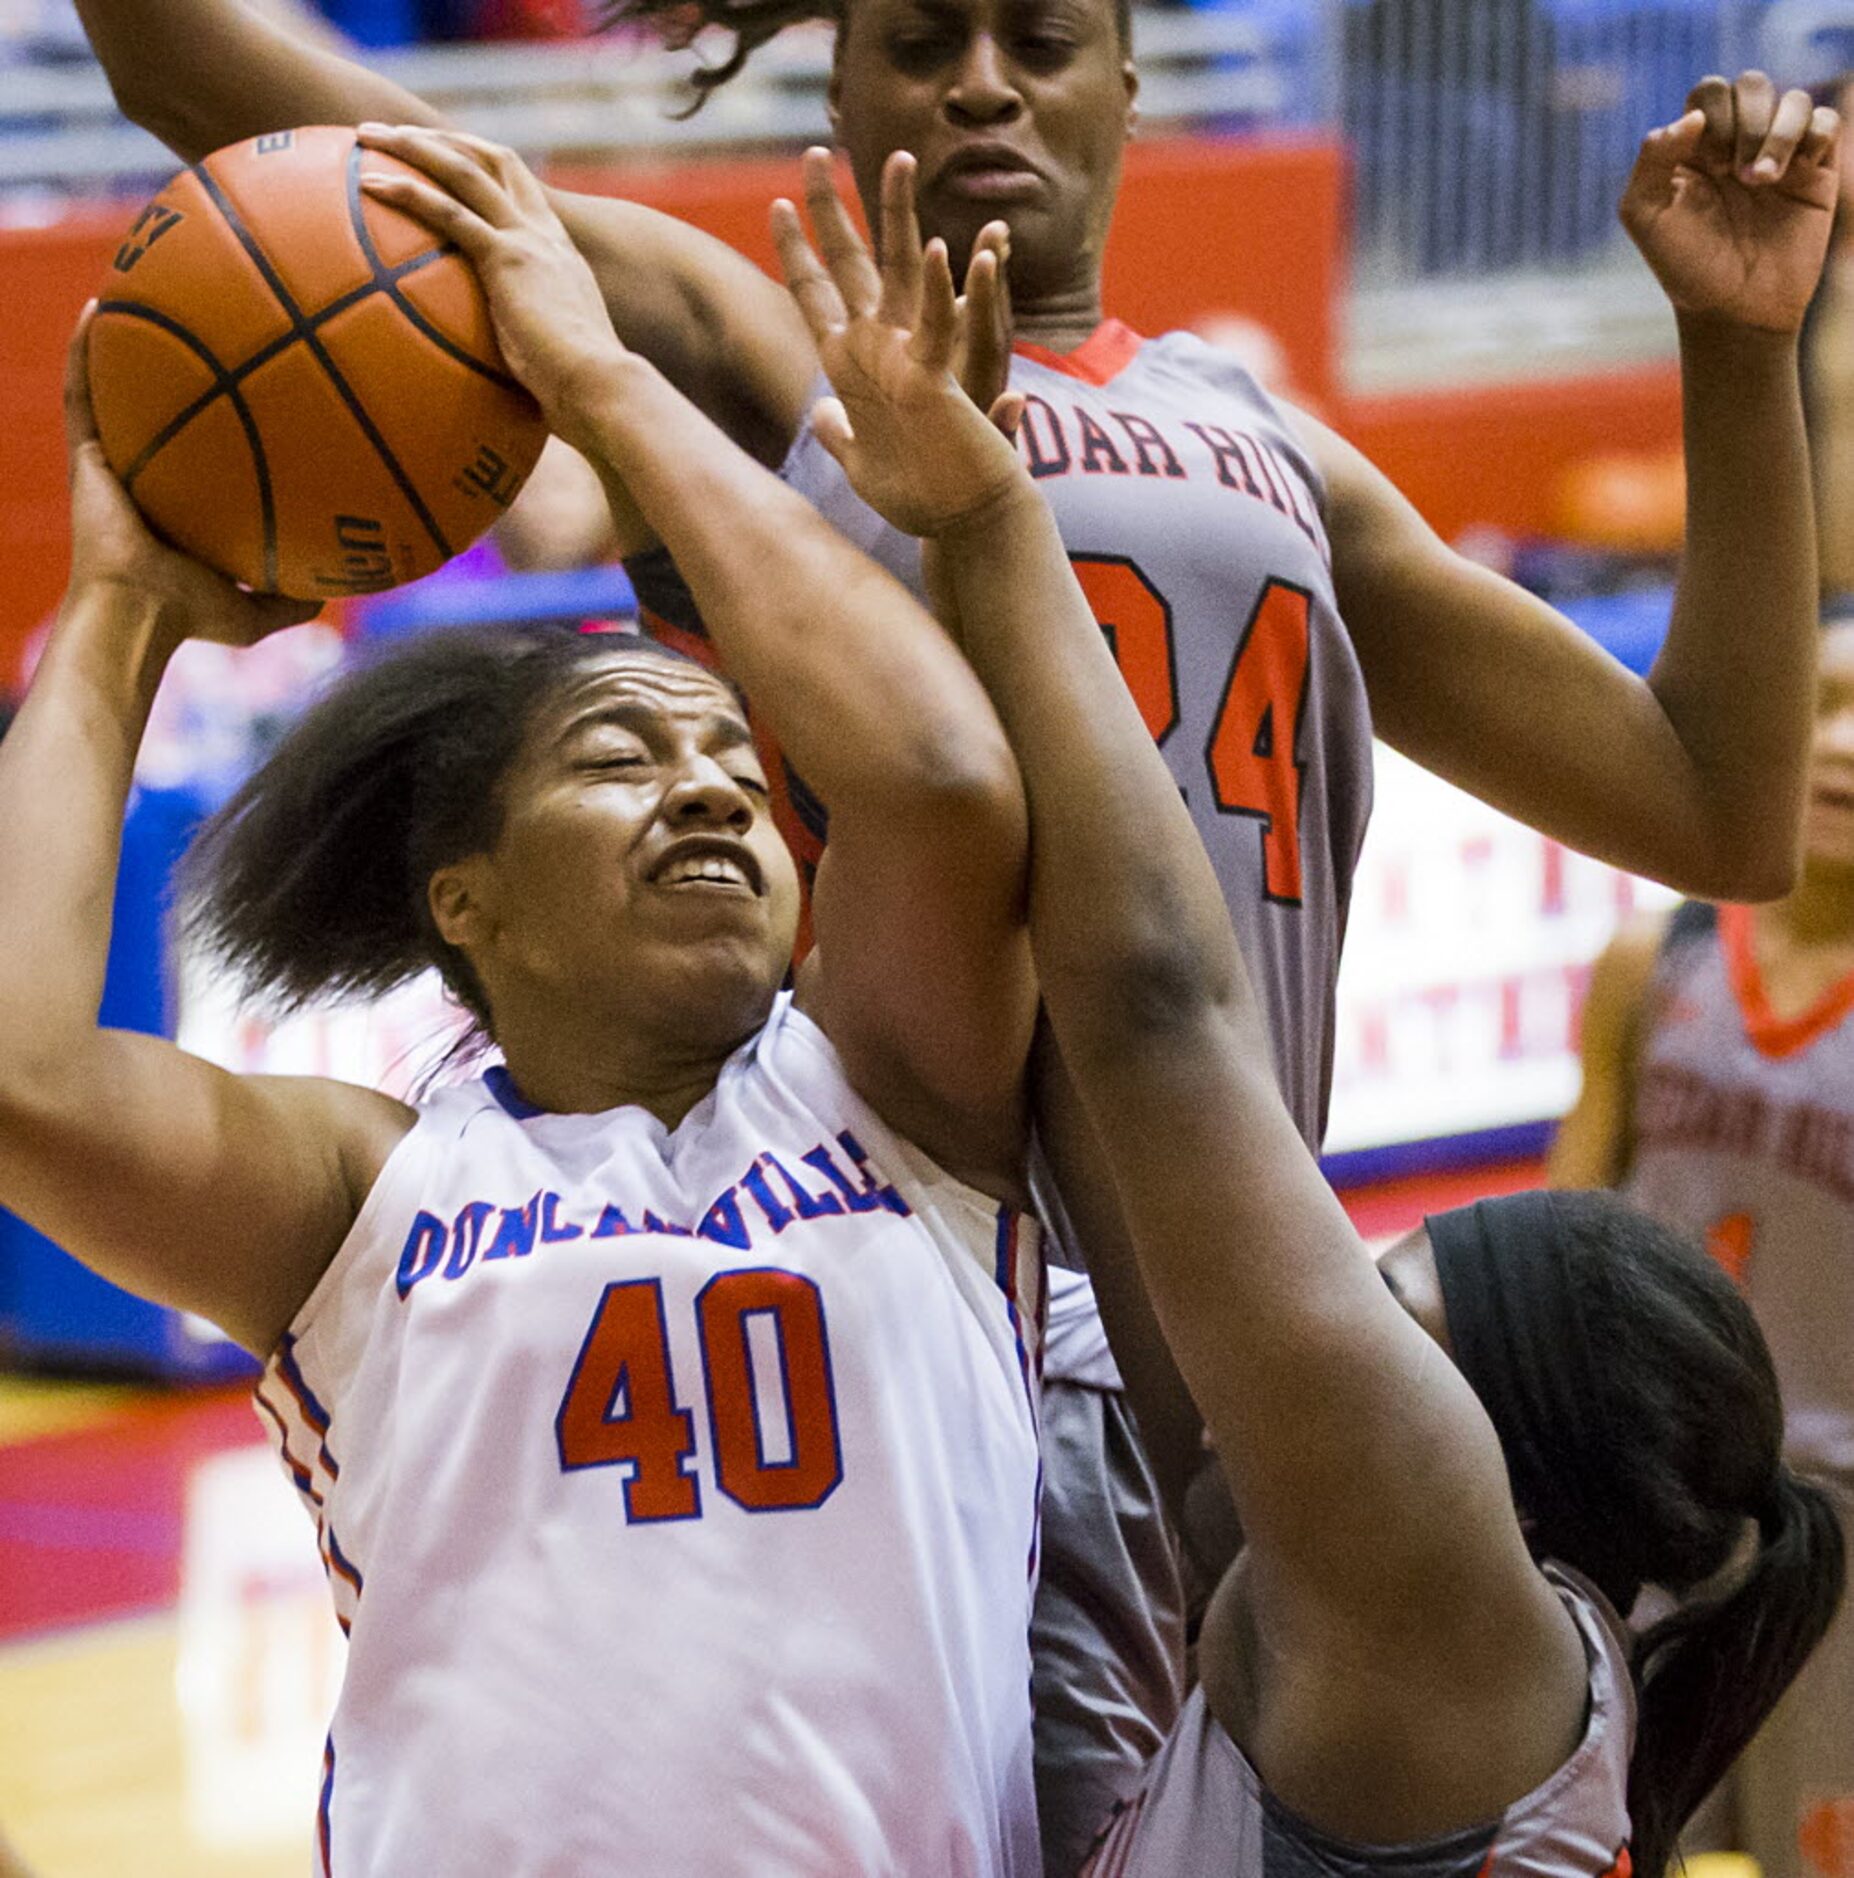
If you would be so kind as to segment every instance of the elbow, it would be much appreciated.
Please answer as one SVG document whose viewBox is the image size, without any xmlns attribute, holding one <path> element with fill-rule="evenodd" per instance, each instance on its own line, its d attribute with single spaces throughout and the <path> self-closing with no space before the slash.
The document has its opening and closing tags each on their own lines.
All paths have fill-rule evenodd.
<svg viewBox="0 0 1854 1878">
<path fill-rule="evenodd" d="M 1089 1048 L 1112 1060 L 1171 1053 L 1229 1023 L 1237 1004 L 1237 988 L 1221 946 L 1201 944 L 1182 919 L 1170 917 L 1166 900 L 1148 898 L 1137 917 L 1116 933 L 1051 934 L 1033 927 L 1037 969 L 1045 997 L 1059 1021 L 1066 1010 L 1084 1023 Z"/>
<path fill-rule="evenodd" d="M 1782 899 L 1795 889 L 1801 869 L 1800 834 L 1786 840 L 1772 838 L 1768 824 L 1746 837 L 1720 845 L 1697 877 L 1673 883 L 1692 896 L 1712 901 L 1754 904 Z"/>
</svg>

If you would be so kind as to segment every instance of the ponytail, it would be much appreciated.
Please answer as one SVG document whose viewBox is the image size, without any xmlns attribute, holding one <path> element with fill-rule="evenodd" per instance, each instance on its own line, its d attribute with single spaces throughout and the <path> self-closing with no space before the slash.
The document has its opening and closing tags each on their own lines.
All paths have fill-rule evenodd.
<svg viewBox="0 0 1854 1878">
<path fill-rule="evenodd" d="M 842 18 L 842 0 L 607 0 L 600 22 L 602 26 L 640 26 L 656 35 L 672 51 L 686 50 L 704 30 L 714 28 L 733 34 L 733 44 L 727 57 L 720 64 L 695 66 L 687 80 L 693 94 L 688 106 L 672 115 L 685 119 L 697 113 L 712 92 L 739 74 L 753 53 L 789 27 L 805 22 L 827 21 L 839 26 Z"/>
<path fill-rule="evenodd" d="M 1648 1631 L 1635 1648 L 1633 1669 L 1638 1690 L 1638 1727 L 1628 1790 L 1634 1870 L 1650 1878 L 1667 1870 L 1680 1830 L 1756 1733 L 1827 1630 L 1841 1602 L 1844 1572 L 1844 1535 L 1833 1503 L 1825 1492 L 1780 1466 L 1769 1505 L 1760 1521 L 1760 1547 L 1741 1585 L 1721 1601 L 1671 1615 Z"/>
</svg>

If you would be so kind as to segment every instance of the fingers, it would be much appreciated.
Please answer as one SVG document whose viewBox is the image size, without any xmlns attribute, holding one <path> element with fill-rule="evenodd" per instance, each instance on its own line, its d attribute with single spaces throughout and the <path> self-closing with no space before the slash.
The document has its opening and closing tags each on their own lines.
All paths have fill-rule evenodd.
<svg viewBox="0 0 1854 1878">
<path fill-rule="evenodd" d="M 473 261 L 479 261 L 495 230 L 455 196 L 436 186 L 410 177 L 378 172 L 364 172 L 358 181 L 362 192 L 412 217 L 440 239 L 455 246 Z"/>
<path fill-rule="evenodd" d="M 1009 247 L 1009 230 L 1004 223 L 992 223 L 980 232 L 966 276 L 966 291 L 961 305 L 963 348 L 960 375 L 964 387 L 973 400 L 985 408 L 1008 382 L 1012 332 L 1006 269 Z"/>
<path fill-rule="evenodd" d="M 1798 88 L 1780 93 L 1766 74 L 1749 70 L 1732 82 L 1716 74 L 1701 80 L 1688 97 L 1689 112 L 1699 111 L 1705 124 L 1693 161 L 1718 176 L 1730 172 L 1753 187 L 1783 179 L 1799 154 L 1812 161 L 1820 161 L 1819 148 L 1828 140 L 1809 95 Z"/>
<path fill-rule="evenodd" d="M 1026 405 L 1026 394 L 1020 391 L 1006 391 L 993 401 L 987 413 L 988 419 L 1009 442 L 1015 443 Z"/>
<path fill-rule="evenodd" d="M 910 345 L 912 356 L 929 371 L 944 372 L 950 367 L 956 327 L 955 298 L 947 249 L 944 241 L 936 236 L 929 244 L 922 259 L 918 318 Z"/>
<path fill-rule="evenodd" d="M 916 161 L 909 152 L 898 150 L 890 154 L 882 173 L 879 232 L 881 287 L 879 317 L 891 325 L 908 326 L 914 322 L 922 284 L 922 252 L 915 200 Z"/>
<path fill-rule="evenodd" d="M 812 230 L 825 264 L 851 318 L 863 317 L 875 310 L 881 300 L 881 281 L 877 270 L 838 193 L 829 151 L 814 146 L 804 154 L 804 196 Z"/>
<path fill-rule="evenodd" d="M 818 401 L 812 411 L 810 420 L 812 432 L 833 458 L 841 463 L 854 443 L 853 431 L 841 400 L 835 397 L 827 397 Z"/>
<path fill-rule="evenodd" d="M 363 146 L 385 152 L 423 172 L 491 227 L 504 227 L 515 219 L 511 181 L 516 170 L 526 171 L 513 152 L 464 133 L 417 126 L 390 126 L 368 123 L 359 127 L 359 140 Z M 374 184 L 375 174 L 362 174 L 363 188 Z"/>
<path fill-rule="evenodd" d="M 1749 181 L 1774 181 L 1786 174 L 1811 126 L 1815 108 L 1809 94 L 1801 90 L 1790 90 L 1778 100 L 1771 124 L 1753 159 Z"/>
<path fill-rule="evenodd" d="M 1838 163 L 1842 126 L 1841 117 L 1836 110 L 1822 105 L 1812 112 L 1810 124 L 1799 145 L 1797 156 L 1799 162 L 1814 164 L 1819 167 L 1833 167 Z"/>
<path fill-rule="evenodd" d="M 842 297 L 806 239 L 795 205 L 782 197 L 771 205 L 771 231 L 785 283 L 806 321 L 814 340 L 821 344 L 828 335 L 841 330 L 847 321 Z"/>
<path fill-rule="evenodd" d="M 98 440 L 88 382 L 88 343 L 97 303 L 93 298 L 85 305 L 67 351 L 63 388 L 63 405 L 68 449 L 73 462 L 80 447 Z"/>
</svg>

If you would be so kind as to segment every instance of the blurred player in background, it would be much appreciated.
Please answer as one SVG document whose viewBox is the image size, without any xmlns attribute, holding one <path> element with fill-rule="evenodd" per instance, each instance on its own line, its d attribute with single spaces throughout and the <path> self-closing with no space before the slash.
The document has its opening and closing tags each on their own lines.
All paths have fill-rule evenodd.
<svg viewBox="0 0 1854 1878">
<path fill-rule="evenodd" d="M 0 758 L 0 1199 L 117 1283 L 217 1322 L 266 1363 L 257 1399 L 316 1528 L 350 1653 L 323 1770 L 319 1834 L 323 1873 L 631 1872 L 709 1878 L 884 1870 L 1030 1878 L 1037 1868 L 1027 1641 L 1035 1554 L 1037 1233 L 1018 1213 L 1035 996 L 1024 927 L 1025 815 L 1015 764 L 979 682 L 921 607 L 617 343 L 593 279 L 526 170 L 503 154 L 459 202 L 421 183 L 391 193 L 461 245 L 488 289 L 504 354 L 569 441 L 615 470 L 690 573 L 721 647 L 830 800 L 838 822 L 813 907 L 820 941 L 797 994 L 784 994 L 799 896 L 738 699 L 715 675 L 658 647 L 544 626 L 431 634 L 347 677 L 296 725 L 212 826 L 195 864 L 203 937 L 248 986 L 298 1001 L 335 989 L 382 991 L 434 965 L 506 1060 L 420 1108 L 319 1077 L 235 1077 L 158 1039 L 98 1028 L 96 1011 L 132 756 L 163 666 L 189 632 L 246 644 L 313 609 L 242 593 L 152 539 L 102 458 L 75 341 L 69 390 L 75 548 L 68 601 Z"/>
<path fill-rule="evenodd" d="M 1788 1462 L 1828 1486 L 1845 1524 L 1854 1513 L 1854 617 L 1826 627 L 1798 887 L 1784 901 L 1756 908 L 1691 903 L 1626 929 L 1597 961 L 1583 1015 L 1583 1088 L 1553 1147 L 1550 1176 L 1559 1187 L 1614 1186 L 1658 1217 L 1698 1236 L 1745 1293 L 1769 1341 L 1784 1396 Z M 1849 1878 L 1854 1872 L 1854 1614 L 1845 1614 L 1732 1779 L 1716 1825 L 1760 1860 L 1767 1878 Z"/>
<path fill-rule="evenodd" d="M 1106 1831 L 1087 1869 L 1098 1878 L 1259 1878 L 1284 1872 L 1608 1878 L 1662 1872 L 1682 1822 L 1755 1728 L 1821 1634 L 1842 1591 L 1843 1539 L 1828 1501 L 1782 1465 L 1782 1409 L 1769 1357 L 1743 1299 L 1693 1244 L 1608 1196 L 1517 1195 L 1434 1218 L 1375 1267 L 1297 1131 L 1274 1080 L 1261 1011 L 1201 842 L 1101 639 L 1034 482 L 920 336 L 950 323 L 950 284 L 903 266 L 897 230 L 878 286 L 841 207 L 813 201 L 828 272 L 783 218 L 781 251 L 839 397 L 819 409 L 816 432 L 864 498 L 895 525 L 923 536 L 935 602 L 995 700 L 1024 772 L 1031 827 L 1030 931 L 1045 1008 L 1091 1128 L 1072 1129 L 1056 1103 L 1051 1159 L 1066 1193 L 1115 1190 L 1164 1340 L 1212 1430 L 1248 1539 L 1218 1589 L 1198 1643 L 1199 1684 L 1141 1791 Z M 1625 1626 L 1643 1583 L 1656 1584 L 1674 1607 L 1637 1641 Z"/>
<path fill-rule="evenodd" d="M 1539 599 L 1451 552 L 1375 468 L 1326 426 L 1273 400 L 1227 355 L 1186 333 L 1145 340 L 1103 313 L 1100 271 L 1138 88 L 1127 0 L 762 0 L 749 6 L 632 0 L 618 11 L 685 40 L 705 20 L 738 31 L 737 57 L 700 81 L 710 87 L 789 23 L 823 16 L 836 24 L 831 127 L 877 228 L 892 153 L 913 154 L 923 228 L 946 240 L 957 279 L 981 246 L 1006 247 L 1019 341 L 1009 374 L 1028 399 L 1020 442 L 1213 861 L 1266 1012 L 1275 1068 L 1304 1141 L 1317 1148 L 1326 1121 L 1340 940 L 1371 797 L 1371 731 L 1441 775 L 1572 846 L 1696 892 L 1753 898 L 1786 890 L 1794 863 L 1766 834 L 1795 815 L 1812 687 L 1817 584 L 1794 337 L 1822 264 L 1837 184 L 1834 116 L 1757 74 L 1703 81 L 1686 116 L 1648 138 L 1623 214 L 1679 315 L 1690 461 L 1689 534 L 1672 629 L 1652 676 L 1637 680 Z M 1184 1486 L 1144 1468 L 1084 1281 L 1053 1289 L 1046 1425 L 1052 1457 L 1039 1647 L 1039 1728 L 1050 1863 L 1062 1871 L 1176 1712 L 1183 1625 L 1175 1564 L 1150 1508 Z M 819 382 L 816 348 L 785 293 L 733 250 L 686 225 L 631 203 L 559 193 L 559 213 L 595 269 L 618 333 L 731 435 L 919 591 L 918 546 L 860 504 L 805 422 Z M 190 160 L 225 142 L 304 122 L 431 124 L 436 114 L 397 86 L 254 21 L 231 0 L 79 0 L 88 30 L 124 109 Z M 414 128 L 367 135 L 455 188 L 465 159 Z M 660 599 L 638 569 L 639 597 L 674 626 L 700 628 L 670 587 Z M 1758 657 L 1743 658 L 1744 621 L 1760 621 Z M 822 821 L 792 788 L 815 845 Z M 989 364 L 980 356 L 962 374 L 982 388 Z"/>
</svg>

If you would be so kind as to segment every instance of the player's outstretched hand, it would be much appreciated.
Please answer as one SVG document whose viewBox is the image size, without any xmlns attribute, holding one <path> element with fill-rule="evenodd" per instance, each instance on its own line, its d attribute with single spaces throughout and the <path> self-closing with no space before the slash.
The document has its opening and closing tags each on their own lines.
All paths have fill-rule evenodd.
<svg viewBox="0 0 1854 1878">
<path fill-rule="evenodd" d="M 1025 475 L 1010 441 L 1022 412 L 1022 397 L 1002 389 L 1009 358 L 1009 323 L 1001 270 L 1005 233 L 988 229 L 975 246 L 963 297 L 956 297 L 944 242 L 921 244 L 914 204 L 915 159 L 903 151 L 890 156 L 883 173 L 880 265 L 872 258 L 838 194 L 828 152 L 814 148 L 805 154 L 805 203 L 823 260 L 812 250 L 793 204 L 782 199 L 773 205 L 772 226 L 786 281 L 812 332 L 835 396 L 821 401 L 811 417 L 814 430 L 864 500 L 895 527 L 916 535 L 937 535 L 988 505 Z M 983 407 L 963 390 L 957 366 L 981 397 L 990 392 Z"/>
<path fill-rule="evenodd" d="M 308 621 L 320 611 L 319 603 L 251 593 L 155 537 L 108 463 L 96 429 L 87 376 L 89 334 L 95 301 L 86 306 L 68 350 L 64 386 L 64 411 L 70 476 L 73 542 L 68 598 L 108 589 L 152 605 L 171 640 L 193 637 L 247 646 L 281 629 Z"/>
<path fill-rule="evenodd" d="M 1838 192 L 1840 118 L 1798 89 L 1779 94 L 1765 74 L 1749 71 L 1734 81 L 1709 76 L 1693 89 L 1684 116 L 1648 134 L 1621 202 L 1621 218 L 1679 313 L 1777 333 L 1798 331 L 1824 264 Z"/>
<path fill-rule="evenodd" d="M 580 442 L 587 386 L 625 355 L 594 276 L 555 213 L 539 180 L 513 150 L 455 130 L 367 123 L 358 127 L 360 143 L 402 159 L 432 180 L 363 171 L 360 185 L 369 195 L 409 215 L 458 248 L 472 265 L 487 295 L 499 343 L 510 370 L 538 401 L 551 429 L 571 442 Z"/>
</svg>

